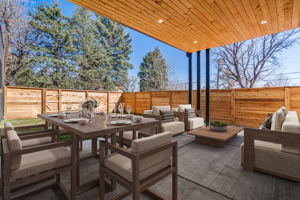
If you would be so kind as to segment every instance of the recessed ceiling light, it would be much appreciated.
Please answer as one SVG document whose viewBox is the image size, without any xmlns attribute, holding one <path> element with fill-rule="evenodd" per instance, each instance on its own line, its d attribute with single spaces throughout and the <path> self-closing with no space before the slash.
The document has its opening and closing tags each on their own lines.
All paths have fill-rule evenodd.
<svg viewBox="0 0 300 200">
<path fill-rule="evenodd" d="M 199 42 L 197 41 L 193 41 L 194 44 L 197 44 Z"/>
<path fill-rule="evenodd" d="M 265 20 L 260 22 L 262 23 L 260 24 L 267 24 L 267 21 Z"/>
<path fill-rule="evenodd" d="M 165 21 L 161 19 L 160 20 L 159 18 L 158 23 L 163 23 Z"/>
</svg>

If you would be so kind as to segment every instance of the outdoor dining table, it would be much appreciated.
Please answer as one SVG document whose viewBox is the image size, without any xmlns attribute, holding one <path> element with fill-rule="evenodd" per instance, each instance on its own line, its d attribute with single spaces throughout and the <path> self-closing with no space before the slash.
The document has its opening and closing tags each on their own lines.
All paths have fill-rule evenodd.
<svg viewBox="0 0 300 200">
<path fill-rule="evenodd" d="M 38 114 L 38 117 L 44 120 L 49 124 L 52 124 L 52 128 L 56 134 L 56 140 L 58 139 L 59 133 L 59 127 L 60 127 L 68 131 L 71 135 L 72 144 L 71 149 L 71 160 L 72 164 L 71 183 L 72 187 L 71 195 L 71 199 L 75 199 L 76 194 L 81 190 L 83 190 L 93 186 L 98 183 L 98 177 L 94 180 L 84 183 L 80 183 L 80 175 L 79 170 L 80 164 L 80 160 L 92 157 L 98 157 L 97 152 L 97 138 L 102 137 L 106 138 L 110 137 L 110 142 L 115 145 L 116 141 L 116 136 L 119 132 L 119 144 L 122 148 L 123 131 L 133 131 L 133 139 L 137 138 L 136 133 L 140 130 L 149 128 L 153 128 L 158 132 L 160 125 L 160 121 L 156 119 L 152 118 L 143 118 L 141 122 L 134 122 L 128 125 L 111 125 L 106 120 L 105 116 L 101 115 L 97 115 L 92 119 L 86 125 L 82 125 L 78 123 L 74 123 L 64 122 L 64 120 L 72 118 L 79 118 L 79 113 L 68 114 L 66 118 L 52 117 L 47 114 Z M 91 138 L 91 154 L 80 157 L 79 152 L 79 148 L 80 140 L 85 138 Z M 112 119 L 109 121 L 116 120 L 118 119 Z"/>
</svg>

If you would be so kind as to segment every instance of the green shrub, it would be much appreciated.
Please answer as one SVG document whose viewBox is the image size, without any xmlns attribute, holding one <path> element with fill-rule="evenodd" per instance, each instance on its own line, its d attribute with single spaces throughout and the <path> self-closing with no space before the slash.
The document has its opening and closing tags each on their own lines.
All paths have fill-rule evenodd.
<svg viewBox="0 0 300 200">
<path fill-rule="evenodd" d="M 224 122 L 220 121 L 216 121 L 218 120 L 211 122 L 211 126 L 222 127 L 229 125 L 228 124 Z"/>
</svg>

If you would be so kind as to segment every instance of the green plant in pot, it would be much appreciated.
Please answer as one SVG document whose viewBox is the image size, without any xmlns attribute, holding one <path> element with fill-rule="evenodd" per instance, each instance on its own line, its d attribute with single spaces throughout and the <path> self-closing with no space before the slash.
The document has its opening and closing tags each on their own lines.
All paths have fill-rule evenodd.
<svg viewBox="0 0 300 200">
<path fill-rule="evenodd" d="M 210 125 L 210 130 L 213 131 L 219 132 L 223 132 L 227 131 L 227 123 L 220 121 L 216 121 L 218 120 L 211 122 Z"/>
</svg>

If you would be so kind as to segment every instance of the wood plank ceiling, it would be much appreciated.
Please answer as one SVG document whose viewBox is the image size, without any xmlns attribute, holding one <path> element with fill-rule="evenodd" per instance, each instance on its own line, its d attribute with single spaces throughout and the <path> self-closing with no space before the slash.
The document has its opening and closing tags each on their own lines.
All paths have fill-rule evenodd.
<svg viewBox="0 0 300 200">
<path fill-rule="evenodd" d="M 111 19 L 133 29 L 187 52 L 192 52 L 224 45 L 283 31 L 300 27 L 300 0 L 68 0 L 79 6 L 84 7 L 98 14 Z M 159 20 L 164 21 L 159 24 Z"/>
</svg>

